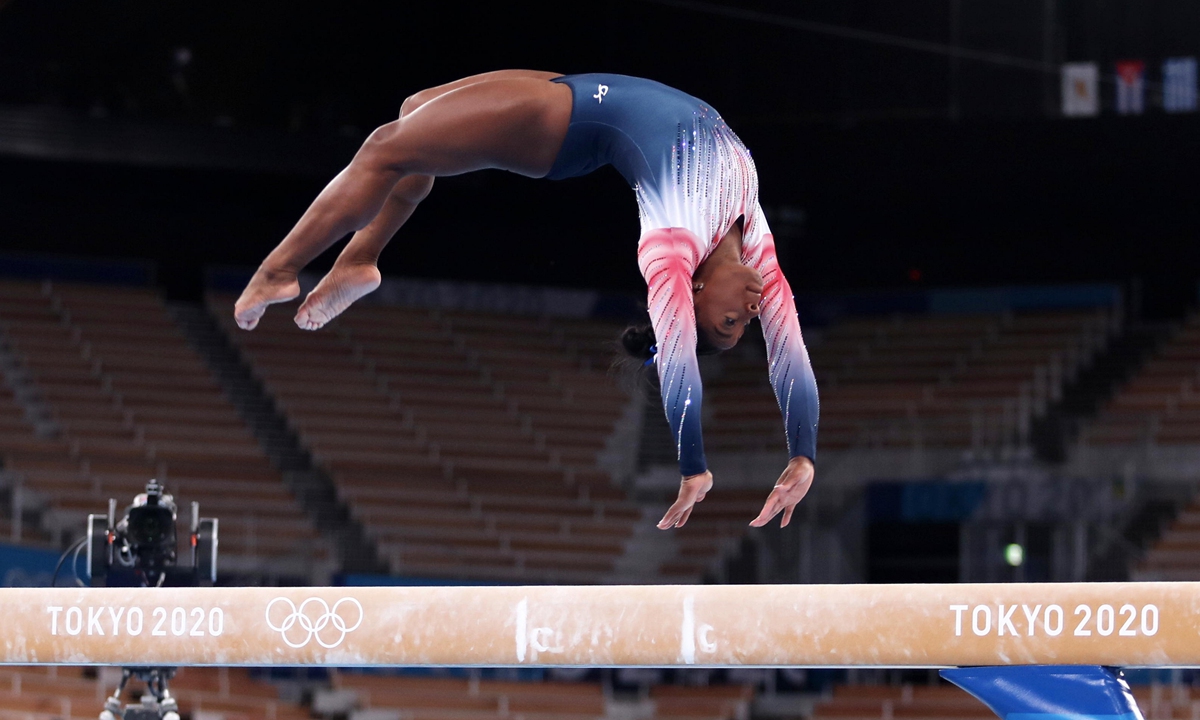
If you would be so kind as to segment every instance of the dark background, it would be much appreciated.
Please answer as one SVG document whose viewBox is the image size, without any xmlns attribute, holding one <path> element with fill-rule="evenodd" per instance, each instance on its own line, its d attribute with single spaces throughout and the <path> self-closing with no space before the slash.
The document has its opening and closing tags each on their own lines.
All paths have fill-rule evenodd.
<svg viewBox="0 0 1200 720">
<path fill-rule="evenodd" d="M 95 123 L 135 122 L 339 140 L 345 160 L 369 130 L 395 117 L 404 98 L 419 89 L 477 72 L 512 66 L 568 72 L 609 71 L 652 77 L 704 98 L 718 108 L 753 150 L 762 176 L 762 197 L 793 286 L 805 290 L 1139 279 L 1150 314 L 1177 314 L 1196 298 L 1200 115 L 1167 116 L 1156 106 L 1160 60 L 1173 55 L 1200 55 L 1200 6 L 1186 2 L 1045 0 L 981 3 L 960 0 L 668 3 L 631 0 L 563 5 L 548 13 L 544 4 L 364 2 L 325 3 L 0 0 L 0 106 L 53 106 Z M 254 265 L 278 241 L 332 174 L 86 163 L 0 156 L 0 235 L 5 250 L 154 258 L 171 293 L 195 294 L 205 264 Z M 384 273 L 636 290 L 636 207 L 631 193 L 613 170 L 554 184 L 492 171 L 442 180 L 384 257 Z M 1095 119 L 1058 118 L 1058 65 L 1065 60 L 1094 60 L 1109 74 L 1114 59 L 1145 58 L 1152 86 L 1145 117 L 1117 117 L 1111 112 L 1111 82 L 1102 85 L 1103 115 Z M 986 60 L 957 56 L 956 48 L 992 54 Z M 899 48 L 909 39 L 942 47 Z"/>
</svg>

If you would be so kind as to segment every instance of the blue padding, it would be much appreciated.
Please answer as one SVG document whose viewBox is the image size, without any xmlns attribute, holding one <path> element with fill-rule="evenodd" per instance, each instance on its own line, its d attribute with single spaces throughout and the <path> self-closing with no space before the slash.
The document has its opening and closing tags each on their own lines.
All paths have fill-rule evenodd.
<svg viewBox="0 0 1200 720">
<path fill-rule="evenodd" d="M 986 498 L 988 491 L 987 482 L 953 482 L 935 480 L 931 481 L 873 482 L 866 488 L 867 512 L 869 521 L 934 522 L 960 522 L 968 520 Z"/>
<path fill-rule="evenodd" d="M 155 282 L 155 265 L 149 262 L 87 258 L 62 257 L 50 255 L 3 253 L 0 257 L 0 276 L 33 280 L 54 280 L 62 282 L 78 282 L 117 285 L 148 286 Z"/>
<path fill-rule="evenodd" d="M 1143 720 L 1128 686 L 1119 673 L 1100 666 L 1009 666 L 951 669 L 941 670 L 942 676 L 978 698 L 1004 720 Z"/>
</svg>

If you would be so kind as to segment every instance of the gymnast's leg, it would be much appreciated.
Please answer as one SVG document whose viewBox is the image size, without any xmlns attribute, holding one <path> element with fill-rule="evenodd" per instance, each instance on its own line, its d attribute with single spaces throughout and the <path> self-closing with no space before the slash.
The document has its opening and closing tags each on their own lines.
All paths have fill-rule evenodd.
<svg viewBox="0 0 1200 720">
<path fill-rule="evenodd" d="M 312 330 L 318 329 L 343 312 L 354 302 L 378 288 L 382 278 L 377 266 L 381 252 L 432 189 L 434 178 L 430 175 L 412 175 L 397 183 L 380 212 L 371 223 L 354 234 L 328 273 L 305 299 L 298 310 L 295 320 L 300 328 Z M 482 82 L 519 78 L 547 80 L 561 76 L 557 73 L 523 70 L 501 70 L 473 76 L 418 92 L 405 100 L 401 107 L 400 120 L 432 100 L 454 90 Z"/>
<path fill-rule="evenodd" d="M 505 169 L 538 178 L 549 172 L 565 136 L 571 112 L 571 89 L 538 77 L 514 77 L 467 84 L 440 94 L 407 115 L 374 131 L 349 165 L 330 182 L 280 244 L 269 254 L 235 305 L 235 317 L 242 328 L 253 329 L 269 304 L 293 299 L 299 292 L 296 273 L 346 233 L 363 230 L 381 213 L 398 184 L 413 176 L 453 175 L 486 168 Z M 300 320 L 303 327 L 316 328 L 333 318 L 337 304 L 319 303 L 320 295 Z M 378 238 L 399 224 L 395 218 L 385 218 L 377 232 L 358 243 L 350 258 L 383 248 Z M 401 191 L 411 200 L 423 181 L 413 181 Z"/>
<path fill-rule="evenodd" d="M 379 254 L 432 188 L 434 177 L 429 175 L 411 175 L 399 181 L 392 190 L 379 214 L 367 226 L 356 232 L 340 254 L 330 270 L 307 296 L 297 311 L 295 322 L 300 328 L 310 330 L 319 329 L 350 306 L 354 302 L 378 288 L 382 278 L 377 266 Z"/>
</svg>

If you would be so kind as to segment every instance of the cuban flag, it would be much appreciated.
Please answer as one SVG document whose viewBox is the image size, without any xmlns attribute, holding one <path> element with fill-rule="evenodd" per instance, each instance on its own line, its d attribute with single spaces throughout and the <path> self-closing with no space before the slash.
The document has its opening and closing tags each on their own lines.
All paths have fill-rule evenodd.
<svg viewBox="0 0 1200 720">
<path fill-rule="evenodd" d="M 1127 115 L 1139 115 L 1143 113 L 1145 108 L 1145 62 L 1141 60 L 1123 60 L 1115 63 L 1116 77 L 1116 110 L 1118 114 Z"/>
<path fill-rule="evenodd" d="M 1182 113 L 1193 112 L 1197 111 L 1197 59 L 1193 57 L 1177 57 L 1166 59 L 1163 64 L 1163 107 L 1166 112 L 1173 113 Z"/>
</svg>

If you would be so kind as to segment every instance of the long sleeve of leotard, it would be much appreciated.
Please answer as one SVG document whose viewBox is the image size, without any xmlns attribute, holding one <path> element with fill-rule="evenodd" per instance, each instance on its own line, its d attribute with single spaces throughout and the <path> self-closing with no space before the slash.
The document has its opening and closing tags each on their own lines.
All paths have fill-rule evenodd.
<svg viewBox="0 0 1200 720">
<path fill-rule="evenodd" d="M 702 258 L 701 242 L 692 232 L 681 228 L 652 230 L 644 236 L 638 246 L 638 264 L 648 287 L 648 309 L 657 342 L 657 353 L 654 358 L 660 381 L 662 402 L 676 446 L 681 475 L 686 477 L 702 473 L 707 470 L 701 427 L 702 387 L 696 355 L 697 333 L 692 288 L 692 277 Z"/>
<path fill-rule="evenodd" d="M 790 458 L 803 456 L 815 461 L 819 403 L 817 388 L 809 357 L 803 339 L 791 288 L 779 267 L 773 236 L 766 234 L 747 264 L 759 271 L 764 281 L 760 319 L 767 348 L 769 377 L 782 413 Z"/>
</svg>

